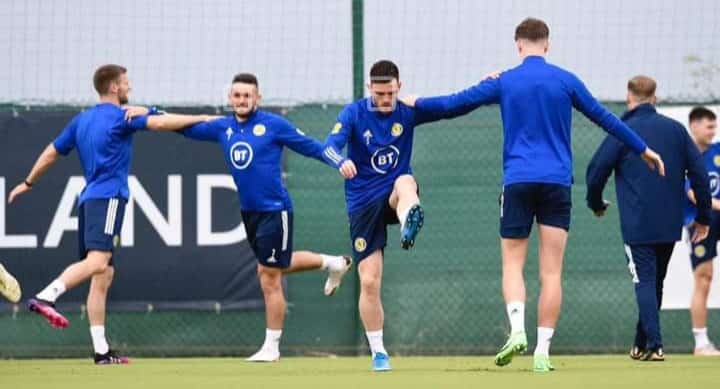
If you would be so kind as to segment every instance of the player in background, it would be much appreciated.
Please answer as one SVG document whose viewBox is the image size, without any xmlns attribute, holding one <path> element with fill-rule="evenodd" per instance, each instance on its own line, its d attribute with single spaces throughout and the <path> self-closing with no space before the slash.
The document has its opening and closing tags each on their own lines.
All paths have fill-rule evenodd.
<svg viewBox="0 0 720 389">
<path fill-rule="evenodd" d="M 336 124 L 327 138 L 324 156 L 328 162 L 341 164 L 340 172 L 346 178 L 345 187 L 346 203 L 350 221 L 350 232 L 354 258 L 357 264 L 361 289 L 358 306 L 372 354 L 372 366 L 375 371 L 391 370 L 383 339 L 384 313 L 380 294 L 383 269 L 384 251 L 387 241 L 387 225 L 400 223 L 401 247 L 406 250 L 413 246 L 417 235 L 424 223 L 424 212 L 419 200 L 418 187 L 410 165 L 415 126 L 440 119 L 444 116 L 419 111 L 398 101 L 397 94 L 401 87 L 398 67 L 392 61 L 380 60 L 371 67 L 368 88 L 371 97 L 358 100 L 346 106 L 340 113 Z M 340 153 L 347 144 L 347 160 Z"/>
<path fill-rule="evenodd" d="M 500 229 L 503 272 L 503 294 L 511 327 L 509 338 L 495 358 L 496 366 L 508 365 L 514 356 L 525 351 L 527 347 L 524 319 L 526 292 L 523 274 L 532 224 L 537 220 L 539 241 L 539 261 L 541 288 L 538 304 L 538 338 L 534 356 L 534 370 L 539 373 L 554 370 L 549 358 L 550 344 L 560 312 L 562 297 L 562 266 L 570 222 L 572 171 L 571 128 L 572 108 L 577 109 L 596 124 L 621 141 L 663 175 L 663 165 L 660 156 L 647 147 L 639 137 L 593 97 L 579 78 L 570 72 L 546 62 L 545 57 L 549 48 L 549 27 L 540 19 L 528 18 L 518 25 L 515 32 L 515 42 L 522 64 L 460 92 L 446 96 L 426 98 L 406 97 L 404 101 L 423 113 L 442 114 L 449 119 L 468 113 L 482 105 L 500 104 L 504 130 L 503 163 L 503 188 L 500 198 Z"/>
<path fill-rule="evenodd" d="M 282 284 L 283 274 L 316 270 L 329 272 L 324 289 L 325 295 L 333 295 L 353 262 L 349 257 L 327 255 L 308 251 L 293 251 L 293 208 L 291 199 L 283 183 L 281 161 L 282 152 L 285 146 L 298 153 L 324 162 L 322 144 L 308 136 L 281 116 L 258 108 L 261 98 L 257 77 L 252 74 L 241 73 L 234 76 L 228 98 L 233 111 L 230 115 L 204 123 L 197 124 L 182 131 L 185 136 L 192 139 L 218 143 L 237 188 L 243 220 L 249 242 L 258 261 L 257 271 L 265 302 L 266 318 L 266 333 L 265 340 L 259 351 L 246 360 L 252 362 L 270 362 L 280 360 L 279 346 L 283 327 L 286 305 Z M 332 162 L 330 166 L 339 168 L 339 163 Z"/>
<path fill-rule="evenodd" d="M 128 176 L 131 161 L 133 136 L 138 131 L 146 129 L 161 131 L 175 130 L 207 120 L 208 116 L 172 115 L 141 116 L 129 119 L 130 114 L 120 106 L 128 103 L 130 87 L 127 71 L 124 67 L 110 64 L 99 67 L 93 77 L 94 86 L 99 96 L 100 103 L 91 108 L 76 115 L 56 139 L 45 148 L 22 183 L 18 184 L 9 194 L 8 203 L 15 201 L 18 196 L 31 190 L 61 155 L 65 155 L 77 148 L 86 184 L 78 200 L 79 242 L 79 261 L 68 266 L 60 275 L 28 302 L 29 309 L 45 318 L 55 328 L 66 328 L 69 324 L 68 320 L 55 309 L 55 302 L 64 292 L 90 279 L 87 307 L 94 353 L 95 364 L 128 364 L 128 358 L 119 355 L 109 347 L 105 334 L 105 310 L 107 294 L 114 275 L 113 252 L 119 241 L 125 206 L 129 195 Z"/>
<path fill-rule="evenodd" d="M 717 117 L 714 112 L 705 107 L 694 107 L 689 114 L 689 126 L 691 134 L 704 159 L 704 163 L 709 175 L 709 183 L 712 196 L 712 215 L 709 236 L 703 241 L 695 243 L 691 242 L 690 258 L 694 276 L 694 288 L 690 308 L 693 335 L 695 340 L 694 356 L 720 356 L 720 352 L 709 339 L 707 332 L 707 301 L 713 277 L 713 261 L 717 256 L 717 242 L 720 237 L 720 143 L 713 143 L 717 127 Z M 688 187 L 688 201 L 685 220 L 690 236 L 694 232 L 693 221 L 697 213 L 695 195 L 693 190 Z"/>
<path fill-rule="evenodd" d="M 665 176 L 661 177 L 647 169 L 643 161 L 615 138 L 608 136 L 599 147 L 587 168 L 587 204 L 599 218 L 604 216 L 609 203 L 602 199 L 602 193 L 610 175 L 614 170 L 618 208 L 626 257 L 635 292 L 639 315 L 634 343 L 630 353 L 631 359 L 649 361 L 661 361 L 665 360 L 659 315 L 662 301 L 664 280 L 675 243 L 681 237 L 685 204 L 685 176 L 697 191 L 701 211 L 692 219 L 696 226 L 692 236 L 693 242 L 699 242 L 707 237 L 711 208 L 711 199 L 706 171 L 700 153 L 682 124 L 656 112 L 656 83 L 652 78 L 640 75 L 632 78 L 627 85 L 627 111 L 622 117 L 623 121 L 645 139 L 648 145 L 665 156 Z"/>
</svg>

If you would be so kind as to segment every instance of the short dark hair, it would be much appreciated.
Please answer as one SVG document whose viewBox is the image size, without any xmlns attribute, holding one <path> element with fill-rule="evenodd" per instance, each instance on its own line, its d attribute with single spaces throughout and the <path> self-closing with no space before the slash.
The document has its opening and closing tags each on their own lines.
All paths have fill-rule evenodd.
<svg viewBox="0 0 720 389">
<path fill-rule="evenodd" d="M 111 83 L 118 80 L 121 75 L 126 73 L 127 69 L 123 66 L 112 64 L 107 64 L 99 67 L 95 72 L 93 78 L 94 89 L 101 95 L 108 94 Z"/>
<path fill-rule="evenodd" d="M 257 78 L 254 74 L 248 73 L 238 73 L 233 77 L 232 84 L 237 83 L 253 84 L 256 88 L 259 88 L 259 84 Z"/>
<path fill-rule="evenodd" d="M 641 100 L 648 100 L 655 96 L 656 88 L 656 81 L 648 76 L 642 75 L 637 75 L 629 80 L 627 86 L 628 90 L 636 97 Z"/>
<path fill-rule="evenodd" d="M 705 119 L 712 121 L 716 120 L 716 114 L 711 110 L 705 107 L 701 106 L 696 106 L 690 111 L 689 116 L 689 122 L 692 122 L 700 120 Z"/>
<path fill-rule="evenodd" d="M 515 34 L 515 41 L 522 39 L 525 39 L 534 42 L 549 39 L 549 28 L 545 22 L 539 19 L 533 18 L 526 18 L 516 27 Z"/>
<path fill-rule="evenodd" d="M 394 79 L 399 80 L 399 70 L 396 64 L 389 60 L 379 60 L 373 64 L 370 70 L 370 83 L 387 83 Z"/>
</svg>

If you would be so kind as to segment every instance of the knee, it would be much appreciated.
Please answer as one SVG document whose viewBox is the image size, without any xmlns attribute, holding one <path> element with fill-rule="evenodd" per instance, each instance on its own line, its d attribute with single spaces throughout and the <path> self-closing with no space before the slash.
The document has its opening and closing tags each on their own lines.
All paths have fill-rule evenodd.
<svg viewBox="0 0 720 389">
<path fill-rule="evenodd" d="M 394 187 L 395 191 L 399 194 L 415 194 L 417 191 L 417 184 L 413 176 L 409 175 L 404 175 L 395 180 Z"/>
<path fill-rule="evenodd" d="M 259 271 L 259 277 L 261 288 L 264 294 L 282 293 L 282 272 L 280 269 L 262 268 Z"/>
<path fill-rule="evenodd" d="M 381 281 L 380 275 L 376 273 L 370 272 L 371 273 L 361 274 L 360 279 L 361 288 L 361 292 L 367 294 L 379 294 L 380 289 Z"/>
<path fill-rule="evenodd" d="M 97 281 L 99 287 L 101 287 L 105 289 L 109 288 L 112 282 L 114 275 L 114 266 L 106 266 L 104 271 L 96 274 L 92 279 Z"/>
<path fill-rule="evenodd" d="M 109 265 L 112 254 L 103 252 L 94 252 L 89 254 L 85 261 L 86 265 L 90 268 L 91 273 L 94 275 L 104 275 L 111 271 L 110 278 L 112 278 L 112 267 Z"/>
<path fill-rule="evenodd" d="M 707 269 L 697 270 L 695 277 L 697 287 L 703 289 L 709 289 L 713 276 L 712 271 L 707 271 Z"/>
</svg>

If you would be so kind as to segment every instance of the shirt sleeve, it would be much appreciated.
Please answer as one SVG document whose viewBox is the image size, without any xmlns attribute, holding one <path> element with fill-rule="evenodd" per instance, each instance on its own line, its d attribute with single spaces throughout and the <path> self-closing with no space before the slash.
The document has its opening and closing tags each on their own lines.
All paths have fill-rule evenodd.
<svg viewBox="0 0 720 389">
<path fill-rule="evenodd" d="M 346 159 L 342 154 L 342 150 L 349 141 L 352 134 L 355 119 L 355 115 L 351 106 L 347 106 L 340 112 L 336 123 L 326 139 L 322 156 L 325 161 L 332 166 L 339 168 Z"/>
<path fill-rule="evenodd" d="M 56 150 L 62 155 L 66 155 L 70 153 L 76 146 L 76 137 L 77 125 L 79 120 L 80 114 L 77 114 L 71 121 L 63 130 L 57 138 L 53 141 L 53 145 Z"/>
<path fill-rule="evenodd" d="M 588 207 L 594 211 L 604 210 L 605 206 L 603 199 L 603 191 L 610 175 L 622 157 L 623 153 L 623 146 L 615 137 L 607 136 L 593 156 L 588 166 L 586 174 L 587 192 L 586 199 Z"/>
<path fill-rule="evenodd" d="M 686 156 L 687 178 L 690 184 L 686 186 L 686 192 L 691 187 L 695 195 L 697 214 L 695 220 L 698 224 L 709 225 L 712 211 L 712 196 L 710 192 L 709 177 L 702 156 L 697 147 L 683 127 L 682 131 L 685 138 L 686 150 L 685 154 Z"/>
<path fill-rule="evenodd" d="M 208 122 L 202 122 L 185 128 L 179 131 L 181 133 L 186 137 L 192 139 L 202 141 L 217 142 L 220 135 L 224 129 L 222 117 Z"/>
<path fill-rule="evenodd" d="M 337 165 L 328 163 L 323 156 L 324 147 L 322 143 L 308 136 L 298 128 L 296 128 L 293 124 L 286 120 L 279 120 L 277 127 L 276 138 L 279 143 L 302 155 L 330 164 L 333 168 Z"/>
<path fill-rule="evenodd" d="M 574 76 L 571 76 L 571 96 L 573 106 L 582 113 L 589 119 L 631 149 L 634 153 L 639 154 L 643 153 L 647 147 L 644 141 L 629 127 L 616 116 L 599 103 L 591 94 L 581 80 Z"/>
<path fill-rule="evenodd" d="M 134 118 L 129 121 L 126 121 L 126 133 L 133 133 L 138 131 L 147 130 L 148 115 L 144 115 L 142 116 L 138 116 Z"/>
<path fill-rule="evenodd" d="M 417 99 L 415 103 L 416 121 L 416 125 L 439 120 L 452 118 L 466 114 L 481 106 L 500 102 L 500 79 L 486 79 L 471 87 L 456 93 L 450 95 L 422 98 Z"/>
</svg>

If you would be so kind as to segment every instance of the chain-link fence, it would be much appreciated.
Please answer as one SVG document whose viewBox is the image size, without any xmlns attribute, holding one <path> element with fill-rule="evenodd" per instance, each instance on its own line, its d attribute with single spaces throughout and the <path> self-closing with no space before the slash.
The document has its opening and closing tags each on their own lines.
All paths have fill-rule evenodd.
<svg viewBox="0 0 720 389">
<path fill-rule="evenodd" d="M 51 4 L 63 17 L 40 11 L 39 2 L 13 2 L 0 15 L 13 23 L 4 24 L 9 52 L 0 98 L 21 116 L 27 114 L 19 103 L 47 100 L 51 105 L 36 109 L 59 109 L 58 104 L 89 104 L 89 75 L 98 63 L 127 60 L 139 102 L 165 105 L 220 106 L 231 74 L 243 70 L 258 72 L 263 93 L 270 105 L 281 105 L 288 118 L 310 135 L 324 140 L 343 104 L 361 92 L 365 71 L 376 59 L 389 58 L 399 63 L 405 91 L 423 94 L 446 93 L 471 84 L 488 71 L 513 66 L 518 62 L 512 40 L 513 27 L 528 14 L 546 19 L 551 26 L 551 61 L 575 71 L 604 101 L 623 101 L 626 79 L 641 72 L 658 79 L 660 98 L 666 102 L 710 103 L 717 98 L 719 49 L 717 41 L 720 4 L 710 1 L 573 2 L 569 1 L 509 2 L 391 2 L 350 0 L 333 2 L 202 2 L 186 8 L 174 1 L 159 2 L 141 13 L 123 33 L 130 43 L 115 51 L 105 46 L 115 38 L 111 33 L 89 43 L 69 26 L 75 17 L 102 20 L 138 14 L 140 1 L 111 11 L 84 1 Z M 386 313 L 385 336 L 388 349 L 395 354 L 469 354 L 493 352 L 503 342 L 508 329 L 502 297 L 498 226 L 501 179 L 502 126 L 498 107 L 488 107 L 461 118 L 422 126 L 416 131 L 413 165 L 426 213 L 426 226 L 411 252 L 400 250 L 398 229 L 391 227 L 383 277 L 383 299 Z M 605 133 L 578 114 L 573 125 L 574 178 L 572 226 L 565 259 L 563 311 L 553 343 L 554 352 L 625 352 L 632 339 L 637 314 L 632 285 L 626 268 L 616 211 L 598 222 L 585 207 L 585 167 Z M 219 310 L 114 312 L 111 295 L 107 327 L 111 343 L 136 355 L 236 355 L 251 353 L 261 342 L 264 326 L 263 311 Z M 289 305 L 281 349 L 287 354 L 315 355 L 365 352 L 366 344 L 357 310 L 358 280 L 354 273 L 332 299 L 322 296 L 323 275 L 317 272 L 289 276 L 287 292 Z M 287 185 L 295 204 L 295 248 L 331 252 L 349 252 L 350 241 L 340 176 L 321 164 L 289 152 Z M 73 327 L 60 333 L 20 309 L 0 311 L 0 357 L 85 355 L 91 349 L 83 310 L 70 311 Z M 663 311 L 662 324 L 667 350 L 688 350 L 693 346 L 687 310 Z M 528 286 L 527 319 L 530 341 L 534 340 L 537 294 L 537 246 L 533 237 L 525 274 Z M 53 36 L 46 42 L 30 28 L 47 29 L 37 12 L 48 16 Z M 711 310 L 709 318 L 711 337 L 720 337 L 720 313 Z M 60 44 L 79 55 L 66 57 L 52 45 Z M 94 32 L 105 30 L 97 21 L 81 25 Z M 90 7 L 89 15 L 72 16 L 74 8 Z M 185 64 L 194 54 L 184 44 L 201 49 L 198 59 Z M 622 103 L 608 103 L 616 114 L 624 110 Z M 45 67 L 56 84 L 46 86 Z M 57 75 L 58 69 L 73 75 L 73 79 Z M 606 197 L 614 198 L 612 185 L 606 189 Z M 59 129 L 46 129 L 50 140 Z M 181 32 L 184 21 L 192 33 Z M 3 173 L 14 168 L 11 160 Z M 46 58 L 45 47 L 54 55 Z"/>
</svg>

